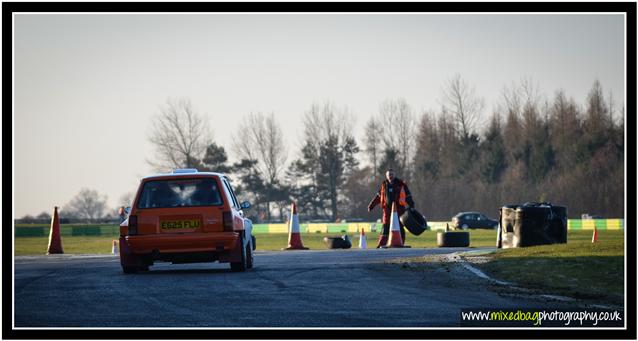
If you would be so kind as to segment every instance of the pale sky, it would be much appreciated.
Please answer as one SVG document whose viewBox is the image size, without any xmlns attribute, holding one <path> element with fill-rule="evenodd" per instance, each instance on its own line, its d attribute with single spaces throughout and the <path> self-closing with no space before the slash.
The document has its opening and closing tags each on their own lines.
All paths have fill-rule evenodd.
<svg viewBox="0 0 638 341">
<path fill-rule="evenodd" d="M 561 87 L 581 105 L 596 78 L 600 80 L 606 94 L 612 90 L 618 108 L 624 104 L 624 58 L 625 20 L 623 15 L 537 15 L 321 14 L 276 15 L 272 14 L 155 14 L 70 15 L 14 14 L 14 216 L 52 212 L 53 206 L 64 206 L 85 186 L 108 196 L 108 205 L 114 208 L 123 194 L 136 190 L 140 178 L 155 172 L 145 161 L 154 157 L 148 138 L 152 117 L 168 98 L 189 97 L 196 110 L 208 118 L 215 142 L 223 146 L 234 161 L 230 142 L 243 116 L 251 112 L 274 112 L 284 131 L 284 139 L 289 145 L 289 160 L 296 158 L 302 137 L 301 115 L 316 101 L 329 101 L 349 108 L 355 119 L 355 134 L 361 145 L 362 127 L 384 99 L 405 98 L 419 116 L 423 110 L 438 110 L 442 84 L 457 72 L 473 85 L 486 104 L 483 117 L 487 119 L 503 87 L 530 77 L 549 98 Z"/>
</svg>

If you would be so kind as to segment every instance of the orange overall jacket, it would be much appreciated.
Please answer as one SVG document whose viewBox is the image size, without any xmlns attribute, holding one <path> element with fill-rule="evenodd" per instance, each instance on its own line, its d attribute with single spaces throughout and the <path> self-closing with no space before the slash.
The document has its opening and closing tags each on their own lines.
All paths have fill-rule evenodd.
<svg viewBox="0 0 638 341">
<path fill-rule="evenodd" d="M 379 190 L 368 206 L 371 211 L 377 204 L 380 204 L 383 211 L 382 224 L 389 224 L 392 211 L 392 204 L 394 202 L 399 216 L 404 213 L 408 205 L 414 208 L 414 203 L 408 187 L 402 180 L 395 178 L 392 184 L 387 179 L 383 181 L 380 191 Z"/>
</svg>

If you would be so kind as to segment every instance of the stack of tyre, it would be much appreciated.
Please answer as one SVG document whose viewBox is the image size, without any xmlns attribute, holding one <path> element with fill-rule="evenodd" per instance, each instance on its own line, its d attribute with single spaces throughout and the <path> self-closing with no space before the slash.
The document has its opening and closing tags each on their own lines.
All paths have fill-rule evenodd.
<svg viewBox="0 0 638 341">
<path fill-rule="evenodd" d="M 522 205 L 505 205 L 500 210 L 499 226 L 497 231 L 497 248 L 509 248 L 561 243 L 567 243 L 567 208 L 563 206 L 559 206 L 546 202 L 541 203 L 529 202 Z"/>
</svg>

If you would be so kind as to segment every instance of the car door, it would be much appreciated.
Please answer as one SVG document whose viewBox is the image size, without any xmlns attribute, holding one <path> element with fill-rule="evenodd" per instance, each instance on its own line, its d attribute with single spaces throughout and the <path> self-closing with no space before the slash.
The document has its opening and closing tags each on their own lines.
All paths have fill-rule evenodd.
<svg viewBox="0 0 638 341">
<path fill-rule="evenodd" d="M 234 219 L 238 219 L 236 223 L 241 225 L 245 231 L 245 235 L 246 237 L 244 241 L 245 244 L 251 243 L 252 233 L 252 222 L 248 219 L 244 219 L 244 213 L 236 197 L 228 179 L 224 177 L 222 181 L 226 190 L 229 194 L 232 202 L 232 207 Z"/>
<path fill-rule="evenodd" d="M 481 221 L 481 227 L 486 228 L 491 228 L 492 226 L 492 222 L 486 215 L 482 214 L 480 215 Z"/>
<path fill-rule="evenodd" d="M 473 226 L 473 222 L 472 215 L 470 214 L 466 214 L 462 216 L 462 220 L 461 227 L 464 223 L 465 224 L 469 227 L 467 228 L 472 228 Z"/>
<path fill-rule="evenodd" d="M 231 210 L 233 217 L 233 222 L 235 226 L 243 226 L 243 218 L 242 220 L 243 213 L 240 208 L 239 205 L 230 185 L 225 177 L 221 179 L 227 199 L 230 205 Z"/>
<path fill-rule="evenodd" d="M 477 228 L 484 228 L 488 227 L 488 222 L 486 217 L 482 214 L 477 214 Z"/>
<path fill-rule="evenodd" d="M 470 217 L 470 222 L 472 222 L 468 225 L 473 228 L 476 228 L 480 226 L 480 222 L 478 218 L 479 218 L 477 214 L 471 214 Z"/>
</svg>

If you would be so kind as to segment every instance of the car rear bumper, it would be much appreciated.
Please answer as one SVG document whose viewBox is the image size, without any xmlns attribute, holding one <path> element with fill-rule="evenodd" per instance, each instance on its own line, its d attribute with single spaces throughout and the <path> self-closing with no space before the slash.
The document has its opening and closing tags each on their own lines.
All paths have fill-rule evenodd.
<svg viewBox="0 0 638 341">
<path fill-rule="evenodd" d="M 235 232 L 217 232 L 213 233 L 195 233 L 173 234 L 156 234 L 146 235 L 126 236 L 125 239 L 129 252 L 137 254 L 146 254 L 155 252 L 166 253 L 210 252 L 219 252 L 232 251 L 238 243 L 239 233 Z"/>
</svg>

